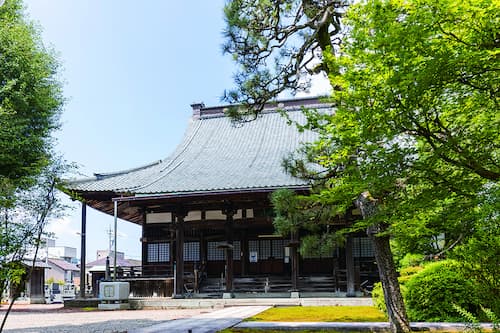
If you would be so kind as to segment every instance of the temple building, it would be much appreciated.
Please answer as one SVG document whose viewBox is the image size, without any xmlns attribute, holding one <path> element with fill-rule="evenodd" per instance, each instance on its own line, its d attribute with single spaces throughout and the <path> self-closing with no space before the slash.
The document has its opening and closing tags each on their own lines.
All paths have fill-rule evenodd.
<svg viewBox="0 0 500 333">
<path fill-rule="evenodd" d="M 131 275 L 122 277 L 132 282 L 148 281 L 137 294 L 183 297 L 186 293 L 198 292 L 202 294 L 231 295 L 240 292 L 274 292 L 291 293 L 322 292 L 355 294 L 366 280 L 371 283 L 378 277 L 372 246 L 365 234 L 348 236 L 345 246 L 336 249 L 326 256 L 300 256 L 297 249 L 305 230 L 291 237 L 276 234 L 273 228 L 273 210 L 268 196 L 277 189 L 287 188 L 302 193 L 308 193 L 310 185 L 307 181 L 292 177 L 283 170 L 282 161 L 304 143 L 315 140 L 316 134 L 300 130 L 289 124 L 280 112 L 285 112 L 292 121 L 305 122 L 302 107 L 331 111 L 333 106 L 320 102 L 316 97 L 281 101 L 267 105 L 260 116 L 251 122 L 235 123 L 225 115 L 226 107 L 206 107 L 201 103 L 192 105 L 193 115 L 182 141 L 169 157 L 147 165 L 124 171 L 95 174 L 93 178 L 71 181 L 66 189 L 87 206 L 142 226 L 142 265 Z M 143 289 L 154 288 L 151 281 L 172 281 L 172 290 L 152 293 Z M 331 222 L 331 229 L 340 228 L 353 221 L 342 217 Z M 86 216 L 82 213 L 82 224 Z"/>
</svg>

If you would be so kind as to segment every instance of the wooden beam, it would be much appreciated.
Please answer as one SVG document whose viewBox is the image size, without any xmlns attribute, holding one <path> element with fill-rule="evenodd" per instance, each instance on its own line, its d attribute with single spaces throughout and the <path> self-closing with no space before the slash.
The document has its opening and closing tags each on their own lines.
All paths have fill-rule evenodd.
<svg viewBox="0 0 500 333">
<path fill-rule="evenodd" d="M 234 269 L 233 250 L 234 226 L 234 222 L 233 217 L 236 212 L 236 210 L 231 207 L 224 210 L 222 213 L 226 215 L 225 232 L 225 237 L 227 242 L 230 246 L 226 250 L 226 276 L 225 280 L 226 284 L 226 289 L 225 291 L 230 293 L 233 292 Z"/>
<path fill-rule="evenodd" d="M 347 236 L 345 247 L 346 264 L 347 286 L 347 292 L 346 296 L 351 297 L 355 297 L 355 269 L 354 265 L 353 244 L 353 236 Z"/>
<path fill-rule="evenodd" d="M 175 280 L 176 286 L 174 293 L 174 298 L 183 298 L 184 290 L 184 222 L 183 220 L 186 215 L 185 212 L 177 212 L 175 216 L 176 221 L 175 223 L 176 237 L 175 241 L 176 255 L 176 276 Z"/>
</svg>

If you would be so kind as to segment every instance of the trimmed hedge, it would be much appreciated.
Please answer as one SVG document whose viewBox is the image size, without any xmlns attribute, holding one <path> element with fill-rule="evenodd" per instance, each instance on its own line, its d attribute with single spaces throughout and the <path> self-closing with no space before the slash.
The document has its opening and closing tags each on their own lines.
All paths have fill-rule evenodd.
<svg viewBox="0 0 500 333">
<path fill-rule="evenodd" d="M 401 270 L 401 276 L 398 278 L 405 303 L 408 316 L 411 321 L 427 321 L 431 322 L 440 321 L 448 322 L 459 321 L 463 321 L 461 315 L 454 309 L 453 303 L 472 313 L 478 313 L 480 301 L 478 286 L 471 280 L 465 278 L 463 269 L 458 262 L 451 260 L 442 261 L 430 263 L 425 266 L 411 266 Z M 383 291 L 380 283 L 376 283 L 372 292 L 373 304 L 382 311 L 386 312 Z"/>
<path fill-rule="evenodd" d="M 412 276 L 405 284 L 405 291 L 404 296 L 409 318 L 413 321 L 461 321 L 463 320 L 453 307 L 453 303 L 473 313 L 477 313 L 479 306 L 479 301 L 475 287 L 473 282 L 465 278 L 458 262 L 451 260 L 445 260 L 427 265 L 423 270 Z"/>
</svg>

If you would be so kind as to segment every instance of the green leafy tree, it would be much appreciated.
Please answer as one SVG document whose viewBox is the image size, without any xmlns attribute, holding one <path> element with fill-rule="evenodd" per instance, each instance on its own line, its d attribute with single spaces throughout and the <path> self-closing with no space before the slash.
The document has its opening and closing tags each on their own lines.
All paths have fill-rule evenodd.
<svg viewBox="0 0 500 333">
<path fill-rule="evenodd" d="M 67 207 L 60 199 L 57 189 L 62 183 L 62 176 L 74 167 L 59 158 L 51 160 L 47 167 L 43 169 L 36 179 L 34 184 L 25 190 L 19 190 L 14 193 L 16 205 L 12 207 L 3 207 L 0 214 L 0 292 L 5 291 L 9 286 L 11 297 L 11 302 L 8 310 L 5 314 L 0 330 L 1 332 L 11 308 L 17 298 L 23 290 L 20 289 L 29 281 L 37 258 L 42 236 L 46 235 L 46 226 L 52 220 L 62 216 Z M 31 262 L 31 266 L 26 264 Z"/>
<path fill-rule="evenodd" d="M 300 207 L 322 211 L 343 213 L 356 202 L 364 218 L 355 224 L 354 228 L 366 228 L 374 243 L 392 331 L 410 331 L 398 283 L 389 239 L 397 239 L 406 252 L 422 252 L 440 257 L 453 254 L 453 250 L 470 240 L 481 217 L 477 212 L 485 205 L 485 192 L 498 186 L 500 171 L 498 130 L 500 121 L 498 110 L 499 75 L 499 3 L 494 1 L 448 0 L 436 2 L 427 0 L 401 1 L 362 1 L 349 9 L 344 24 L 349 29 L 338 53 L 334 45 L 323 44 L 321 68 L 328 74 L 334 90 L 333 98 L 336 108 L 335 114 L 320 114 L 312 110 L 305 111 L 309 121 L 301 128 L 319 132 L 319 141 L 303 148 L 302 155 L 289 160 L 285 165 L 295 175 L 314 180 L 312 197 L 299 203 Z M 249 8 L 241 13 L 247 20 L 242 27 L 234 26 L 244 32 L 255 26 L 257 45 L 266 45 L 266 36 L 259 34 L 260 24 L 248 19 L 255 17 Z M 267 58 L 256 63 L 241 61 L 241 54 L 256 53 L 244 47 L 232 50 L 250 79 L 258 64 L 265 67 Z M 249 90 L 258 95 L 267 85 L 253 85 L 254 80 L 237 80 L 241 93 Z M 498 228 L 498 204 L 489 223 Z M 284 222 L 297 220 L 285 214 L 279 226 L 287 226 Z M 261 101 L 255 99 L 241 99 L 249 104 Z M 294 58 L 290 53 L 283 52 L 280 56 Z M 310 168 L 311 164 L 319 164 L 320 168 Z M 250 113 L 260 108 L 250 106 Z M 439 239 L 439 234 L 445 234 L 444 241 Z M 322 2 L 314 2 L 321 9 Z M 244 35 L 252 39 L 254 35 Z"/>
<path fill-rule="evenodd" d="M 321 61 L 323 52 L 332 52 L 338 48 L 343 31 L 341 18 L 349 1 L 341 0 L 287 0 L 281 1 L 255 0 L 234 0 L 228 2 L 225 8 L 226 28 L 225 32 L 226 42 L 223 48 L 224 52 L 230 54 L 240 67 L 235 76 L 236 88 L 225 93 L 225 100 L 231 103 L 243 103 L 251 108 L 244 108 L 232 113 L 233 117 L 242 118 L 249 115 L 255 116 L 264 104 L 285 91 L 297 92 L 309 88 L 309 75 L 328 71 Z"/>
<path fill-rule="evenodd" d="M 0 8 L 0 207 L 8 204 L 10 195 L 20 187 L 26 187 L 30 185 L 41 169 L 49 163 L 50 157 L 51 134 L 59 125 L 58 120 L 63 104 L 61 88 L 57 75 L 58 65 L 52 52 L 43 45 L 39 33 L 32 23 L 26 20 L 23 10 L 22 0 L 7 0 Z"/>
<path fill-rule="evenodd" d="M 27 253 L 34 251 L 35 258 L 41 235 L 49 218 L 62 208 L 55 195 L 55 185 L 67 165 L 53 155 L 51 134 L 59 127 L 59 117 L 63 104 L 61 85 L 57 76 L 58 65 L 52 52 L 43 45 L 38 31 L 33 24 L 25 18 L 22 0 L 7 0 L 0 7 L 0 288 L 3 292 L 9 282 L 13 292 L 12 305 L 19 292 L 15 286 L 22 285 L 23 279 L 29 279 L 30 268 L 27 273 L 23 261 Z M 1 330 L 8 314 L 4 318 Z"/>
</svg>

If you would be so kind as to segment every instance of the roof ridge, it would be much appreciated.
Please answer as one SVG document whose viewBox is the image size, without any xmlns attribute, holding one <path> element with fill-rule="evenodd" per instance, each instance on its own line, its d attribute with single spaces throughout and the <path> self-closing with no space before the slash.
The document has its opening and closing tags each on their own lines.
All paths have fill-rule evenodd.
<svg viewBox="0 0 500 333">
<path fill-rule="evenodd" d="M 158 161 L 151 162 L 147 164 L 137 167 L 122 170 L 114 172 L 102 173 L 94 173 L 94 177 L 98 180 L 100 180 L 106 178 L 117 176 L 132 172 L 143 170 L 162 163 L 164 161 L 162 160 L 156 160 Z"/>
<path fill-rule="evenodd" d="M 300 111 L 304 108 L 331 108 L 334 103 L 329 103 L 321 102 L 318 97 L 308 98 L 295 100 L 291 99 L 285 100 L 272 101 L 266 104 L 260 113 L 261 114 L 276 113 L 283 112 L 293 112 Z M 222 106 L 204 107 L 199 110 L 199 114 L 193 117 L 199 119 L 207 119 L 214 118 L 227 117 L 226 111 L 228 108 L 242 106 L 240 105 L 226 105 Z M 311 103 L 305 104 L 299 104 L 298 101 L 307 101 Z"/>
</svg>

